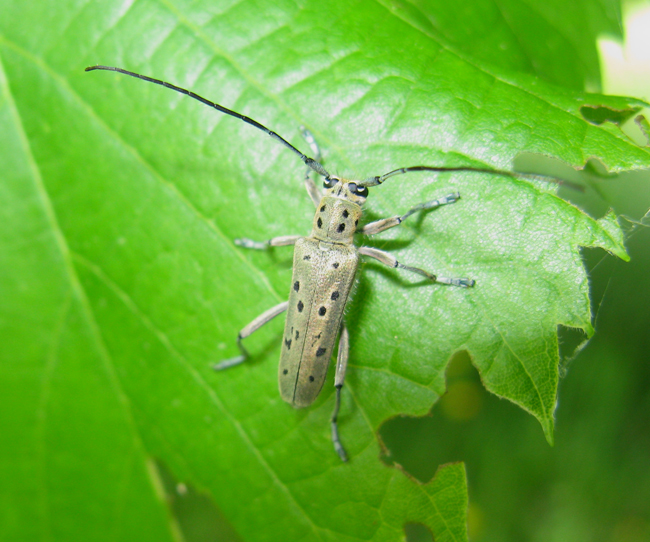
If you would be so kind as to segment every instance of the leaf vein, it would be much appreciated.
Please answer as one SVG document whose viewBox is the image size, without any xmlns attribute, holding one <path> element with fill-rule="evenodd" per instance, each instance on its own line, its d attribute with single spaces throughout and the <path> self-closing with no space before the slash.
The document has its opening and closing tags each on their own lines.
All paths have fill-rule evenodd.
<svg viewBox="0 0 650 542">
<path fill-rule="evenodd" d="M 291 503 L 299 510 L 309 524 L 317 539 L 322 540 L 319 529 L 298 501 L 287 484 L 282 481 L 276 472 L 253 443 L 250 437 L 241 424 L 227 408 L 219 398 L 214 389 L 210 387 L 200 373 L 194 369 L 187 359 L 175 348 L 172 342 L 163 331 L 156 326 L 127 293 L 123 290 L 109 277 L 103 271 L 100 267 L 77 253 L 72 255 L 76 261 L 83 265 L 110 289 L 120 300 L 160 342 L 170 354 L 191 377 L 199 387 L 204 390 L 211 401 L 224 415 L 235 429 L 244 443 L 248 447 L 259 463 L 267 472 L 271 479 L 288 498 Z"/>
</svg>

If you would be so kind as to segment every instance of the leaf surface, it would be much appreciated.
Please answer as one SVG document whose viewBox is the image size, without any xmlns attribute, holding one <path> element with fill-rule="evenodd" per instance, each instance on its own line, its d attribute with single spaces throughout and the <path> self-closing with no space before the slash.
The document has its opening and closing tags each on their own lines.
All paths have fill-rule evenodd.
<svg viewBox="0 0 650 542">
<path fill-rule="evenodd" d="M 557 324 L 591 330 L 588 284 L 578 247 L 597 246 L 626 257 L 614 215 L 596 221 L 562 200 L 545 184 L 475 174 L 398 176 L 370 193 L 367 220 L 403 213 L 413 205 L 459 190 L 460 202 L 412 219 L 368 243 L 394 252 L 401 261 L 448 276 L 468 276 L 478 281 L 472 290 L 431 285 L 371 262 L 364 264 L 347 314 L 353 344 L 339 427 L 352 461 L 341 465 L 330 443 L 329 420 L 334 401 L 331 377 L 313 408 L 295 411 L 279 400 L 276 378 L 282 323 L 274 322 L 247 341 L 253 360 L 225 373 L 212 373 L 211 363 L 236 354 L 234 338 L 241 327 L 286 296 L 291 274 L 291 249 L 251 254 L 232 244 L 237 236 L 259 239 L 309 231 L 314 209 L 300 184 L 305 169 L 293 155 L 259 131 L 169 91 L 112 73 L 83 73 L 87 64 L 113 64 L 171 81 L 252 117 L 306 150 L 297 128 L 303 123 L 316 135 L 329 171 L 362 178 L 412 164 L 469 165 L 509 169 L 519 152 L 543 153 L 579 167 L 595 156 L 611 171 L 649 167 L 649 152 L 633 145 L 614 124 L 591 125 L 579 113 L 585 103 L 627 110 L 641 106 L 636 100 L 579 94 L 468 58 L 376 3 L 270 2 L 142 2 L 126 5 L 58 3 L 56 8 L 26 15 L 24 3 L 8 2 L 0 19 L 0 55 L 3 64 L 2 111 L 3 217 L 15 227 L 4 232 L 0 246 L 3 272 L 2 377 L 11 389 L 11 431 L 3 433 L 7 486 L 2 495 L 10 540 L 26 520 L 34 530 L 44 528 L 63 539 L 93 523 L 100 539 L 130 538 L 137 518 L 148 518 L 139 528 L 158 541 L 174 537 L 176 527 L 165 517 L 154 459 L 169 467 L 176 478 L 208 492 L 242 540 L 401 540 L 405 522 L 428 525 L 437 540 L 465 540 L 466 487 L 463 465 L 445 466 L 428 486 L 381 462 L 376 432 L 383 421 L 399 414 L 424 414 L 444 390 L 444 370 L 452 353 L 468 349 L 488 388 L 536 415 L 551 440 L 557 385 Z M 41 474 L 23 488 L 20 481 L 34 464 Z M 119 524 L 119 536 L 101 526 Z"/>
<path fill-rule="evenodd" d="M 527 2 L 518 0 L 473 0 L 460 5 L 426 0 L 406 0 L 383 4 L 400 6 L 394 13 L 433 38 L 444 39 L 460 51 L 481 61 L 507 69 L 530 73 L 562 86 L 581 90 L 585 88 L 601 89 L 598 53 L 595 44 L 599 37 L 622 39 L 620 4 L 617 0 L 581 0 L 569 3 L 557 0 Z"/>
</svg>

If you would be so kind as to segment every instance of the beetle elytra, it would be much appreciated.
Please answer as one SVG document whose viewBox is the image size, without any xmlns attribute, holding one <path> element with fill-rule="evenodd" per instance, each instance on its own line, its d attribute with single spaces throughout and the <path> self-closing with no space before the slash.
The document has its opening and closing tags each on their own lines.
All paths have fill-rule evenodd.
<svg viewBox="0 0 650 542">
<path fill-rule="evenodd" d="M 320 162 L 320 153 L 311 133 L 303 128 L 303 134 L 317 159 L 308 157 L 279 135 L 254 120 L 206 99 L 190 91 L 165 82 L 119 68 L 104 66 L 90 66 L 85 71 L 100 70 L 114 71 L 160 85 L 191 97 L 225 114 L 239 119 L 264 132 L 296 154 L 307 166 L 304 183 L 316 209 L 311 234 L 306 236 L 293 235 L 273 238 L 263 242 L 242 239 L 234 240 L 241 247 L 253 249 L 294 245 L 293 275 L 288 300 L 264 312 L 240 331 L 237 341 L 241 354 L 216 364 L 214 369 L 222 370 L 244 362 L 249 356 L 241 341 L 280 314 L 287 311 L 279 369 L 279 386 L 282 399 L 297 408 L 311 405 L 321 391 L 338 337 L 338 347 L 335 376 L 336 397 L 331 422 L 332 439 L 335 449 L 342 460 L 347 462 L 347 455 L 339 439 L 337 420 L 349 352 L 349 336 L 344 319 L 344 311 L 355 277 L 360 256 L 373 258 L 390 267 L 399 268 L 418 274 L 433 282 L 462 287 L 471 287 L 475 283 L 471 279 L 441 277 L 419 268 L 403 264 L 386 251 L 354 244 L 354 233 L 373 235 L 399 225 L 417 211 L 432 209 L 456 202 L 461 196 L 456 193 L 417 205 L 404 214 L 358 226 L 362 216 L 362 207 L 368 195 L 368 188 L 379 185 L 390 177 L 415 171 L 442 172 L 473 172 L 514 177 L 528 175 L 493 169 L 460 166 L 454 167 L 416 166 L 400 168 L 380 176 L 371 177 L 358 181 L 331 175 Z M 323 178 L 325 191 L 322 195 L 310 174 L 313 170 Z"/>
</svg>

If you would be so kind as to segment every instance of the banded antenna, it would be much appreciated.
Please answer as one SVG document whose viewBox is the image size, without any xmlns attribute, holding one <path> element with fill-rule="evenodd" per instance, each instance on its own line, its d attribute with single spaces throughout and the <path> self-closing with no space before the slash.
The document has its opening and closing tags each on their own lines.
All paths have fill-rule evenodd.
<svg viewBox="0 0 650 542">
<path fill-rule="evenodd" d="M 330 174 L 319 162 L 304 154 L 278 134 L 253 119 L 211 101 L 193 92 L 164 81 L 116 67 L 96 65 L 85 68 L 85 71 L 103 70 L 117 72 L 123 74 L 165 87 L 192 98 L 227 115 L 234 117 L 262 131 L 295 153 L 309 167 L 327 180 L 331 178 Z M 452 167 L 422 166 L 412 166 L 397 169 L 380 176 L 370 177 L 356 183 L 360 187 L 370 187 L 379 185 L 389 178 L 394 176 L 411 172 L 428 171 L 437 173 L 456 172 L 473 172 L 504 176 L 515 178 L 526 178 L 563 184 L 584 192 L 584 187 L 570 182 L 561 180 L 549 175 L 516 172 L 494 169 L 465 166 Z"/>
<path fill-rule="evenodd" d="M 474 167 L 468 166 L 449 167 L 425 166 L 412 166 L 397 169 L 380 176 L 373 176 L 357 182 L 357 186 L 362 187 L 371 187 L 380 185 L 387 179 L 394 176 L 411 172 L 428 171 L 437 173 L 460 172 L 472 172 L 503 176 L 514 178 L 523 178 L 532 180 L 562 184 L 584 193 L 584 187 L 570 181 L 563 180 L 551 175 L 534 173 L 515 172 L 504 170 Z"/>
<path fill-rule="evenodd" d="M 253 119 L 211 101 L 193 92 L 164 81 L 143 75 L 120 68 L 100 65 L 85 67 L 85 71 L 103 70 L 108 71 L 112 71 L 127 75 L 168 88 L 177 92 L 188 96 L 225 114 L 239 119 L 266 133 L 272 138 L 291 150 L 298 155 L 303 162 L 310 168 L 315 171 L 326 179 L 330 179 L 330 175 L 320 163 L 304 154 L 278 134 Z"/>
</svg>

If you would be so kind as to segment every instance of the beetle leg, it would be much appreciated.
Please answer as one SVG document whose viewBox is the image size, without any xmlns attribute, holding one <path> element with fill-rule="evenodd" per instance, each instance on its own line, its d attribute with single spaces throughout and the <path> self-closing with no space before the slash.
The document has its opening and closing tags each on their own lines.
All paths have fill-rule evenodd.
<svg viewBox="0 0 650 542">
<path fill-rule="evenodd" d="M 305 172 L 304 183 L 306 189 L 316 208 L 317 208 L 320 202 L 322 195 L 319 190 L 315 183 L 314 179 L 310 176 L 311 170 L 309 169 Z"/>
<path fill-rule="evenodd" d="M 438 276 L 422 269 L 405 265 L 400 262 L 392 255 L 384 251 L 370 247 L 359 247 L 359 253 L 363 255 L 371 257 L 390 267 L 404 269 L 416 273 L 425 277 L 434 282 L 463 287 L 472 287 L 476 281 L 471 279 L 461 278 L 451 278 Z"/>
<path fill-rule="evenodd" d="M 237 344 L 241 352 L 241 355 L 221 361 L 221 362 L 214 364 L 213 369 L 218 371 L 226 369 L 244 362 L 250 356 L 241 341 L 246 338 L 277 316 L 287 310 L 288 304 L 288 300 L 269 309 L 257 317 L 240 331 L 237 338 Z"/>
<path fill-rule="evenodd" d="M 304 183 L 308 193 L 314 203 L 315 207 L 319 206 L 322 195 L 311 175 L 312 169 L 308 166 L 305 173 Z M 308 129 L 301 125 L 300 129 L 304 139 L 308 144 L 314 156 L 314 158 L 317 162 L 321 162 L 321 154 L 320 149 L 312 133 Z"/>
<path fill-rule="evenodd" d="M 235 239 L 234 243 L 238 246 L 249 249 L 264 250 L 270 247 L 281 246 L 288 246 L 293 245 L 303 236 L 297 235 L 289 235 L 285 236 L 280 236 L 264 241 L 256 241 L 246 238 Z"/>
<path fill-rule="evenodd" d="M 372 222 L 364 226 L 359 232 L 366 235 L 373 235 L 385 230 L 399 225 L 410 216 L 420 210 L 428 210 L 437 208 L 443 205 L 454 203 L 460 198 L 460 194 L 457 191 L 444 197 L 417 205 L 412 208 L 406 213 L 404 215 L 391 217 Z"/>
<path fill-rule="evenodd" d="M 332 440 L 335 449 L 343 462 L 347 462 L 348 458 L 339 438 L 337 419 L 340 406 L 340 396 L 344 381 L 349 354 L 349 334 L 345 323 L 343 323 L 339 340 L 335 378 L 335 384 L 336 392 L 335 407 L 331 419 L 331 424 Z"/>
</svg>

